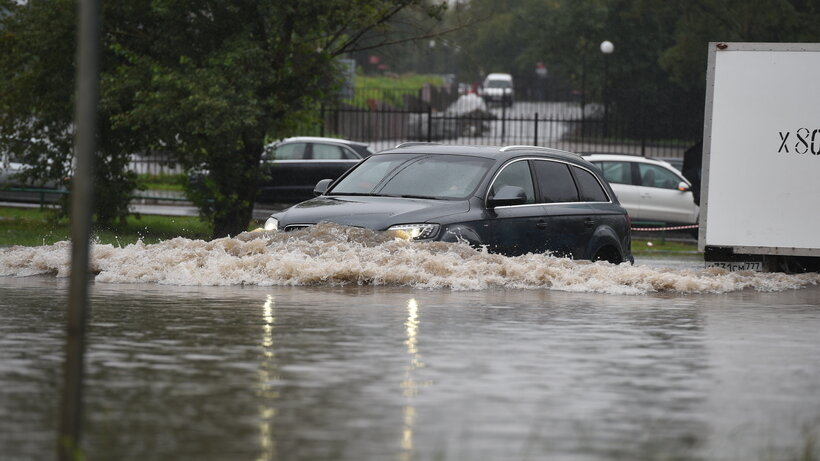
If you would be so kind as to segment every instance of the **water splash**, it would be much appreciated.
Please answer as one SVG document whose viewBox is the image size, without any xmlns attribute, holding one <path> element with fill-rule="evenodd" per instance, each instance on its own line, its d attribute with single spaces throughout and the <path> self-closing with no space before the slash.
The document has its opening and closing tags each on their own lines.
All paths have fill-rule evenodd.
<svg viewBox="0 0 820 461">
<path fill-rule="evenodd" d="M 649 292 L 718 293 L 742 290 L 778 291 L 820 284 L 820 273 L 793 275 L 776 273 L 730 272 L 721 269 L 685 270 L 586 262 L 533 254 L 516 257 L 506 257 L 475 250 L 464 244 L 410 242 L 396 239 L 390 234 L 329 224 L 320 224 L 309 229 L 288 233 L 245 233 L 236 237 L 206 241 L 177 238 L 150 245 L 139 242 L 120 248 L 105 243 L 92 246 L 92 267 L 97 282 L 216 286 L 223 285 L 396 285 L 430 289 L 481 290 L 496 288 L 542 289 L 619 294 L 641 294 Z M 0 276 L 25 276 L 49 274 L 59 277 L 68 277 L 70 269 L 70 246 L 67 241 L 52 245 L 36 247 L 13 247 L 0 250 Z"/>
</svg>

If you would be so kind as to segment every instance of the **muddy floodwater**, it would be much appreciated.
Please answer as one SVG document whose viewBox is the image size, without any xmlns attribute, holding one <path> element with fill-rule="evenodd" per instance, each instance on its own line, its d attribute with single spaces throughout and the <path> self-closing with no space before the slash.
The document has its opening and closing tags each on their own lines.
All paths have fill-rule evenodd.
<svg viewBox="0 0 820 461">
<path fill-rule="evenodd" d="M 178 239 L 155 245 L 95 246 L 86 364 L 84 448 L 88 460 L 776 460 L 819 459 L 820 447 L 820 277 L 707 271 L 690 261 L 640 261 L 634 266 L 579 263 L 542 256 L 503 258 L 456 245 L 425 246 L 335 228 L 288 236 L 235 238 L 205 243 Z M 0 460 L 38 460 L 55 458 L 66 317 L 67 244 L 42 247 L 0 249 Z"/>
</svg>

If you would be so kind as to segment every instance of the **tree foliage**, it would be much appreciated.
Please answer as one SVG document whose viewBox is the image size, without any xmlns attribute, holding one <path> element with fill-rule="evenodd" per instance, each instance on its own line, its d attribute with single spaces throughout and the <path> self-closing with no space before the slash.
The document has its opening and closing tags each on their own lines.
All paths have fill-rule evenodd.
<svg viewBox="0 0 820 461">
<path fill-rule="evenodd" d="M 606 87 L 612 90 L 613 108 L 626 118 L 688 119 L 693 131 L 700 131 L 704 95 L 707 49 L 709 41 L 786 42 L 820 42 L 820 30 L 815 26 L 820 18 L 820 3 L 814 0 L 471 0 L 466 5 L 466 14 L 480 22 L 477 26 L 459 33 L 456 38 L 462 50 L 459 56 L 461 78 L 476 81 L 489 72 L 511 72 L 521 83 L 533 78 L 535 62 L 544 62 L 550 71 L 551 82 L 564 84 L 588 94 Z M 615 53 L 604 57 L 598 46 L 604 39 L 615 43 Z M 663 103 L 652 103 L 661 92 L 664 96 Z"/>
<path fill-rule="evenodd" d="M 740 0 L 701 0 L 695 1 L 677 0 L 670 6 L 680 13 L 674 32 L 675 43 L 660 54 L 658 63 L 668 72 L 672 81 L 686 88 L 702 89 L 705 84 L 706 57 L 707 43 L 711 41 L 766 42 L 820 42 L 820 30 L 816 26 L 820 18 L 820 2 L 813 0 L 757 0 L 752 2 Z"/>
<path fill-rule="evenodd" d="M 462 50 L 460 67 L 466 75 L 502 70 L 521 76 L 531 73 L 536 62 L 541 61 L 563 78 L 579 83 L 583 72 L 588 79 L 601 79 L 602 59 L 598 46 L 604 40 L 615 42 L 613 76 L 621 86 L 640 86 L 672 82 L 684 86 L 703 85 L 708 41 L 786 42 L 820 42 L 820 29 L 814 27 L 820 17 L 820 4 L 815 0 L 572 0 L 472 0 L 466 4 L 465 13 L 478 22 L 476 26 L 457 34 L 456 38 Z"/>
<path fill-rule="evenodd" d="M 67 180 L 72 172 L 73 148 L 73 117 L 76 3 L 65 0 L 33 1 L 24 4 L 5 2 L 2 6 L 2 34 L 0 38 L 0 148 L 15 154 L 32 168 L 26 174 L 37 184 L 71 185 Z M 95 174 L 96 217 L 98 222 L 105 223 L 124 218 L 128 211 L 127 206 L 136 183 L 136 174 L 126 170 L 127 158 L 124 154 L 127 140 L 115 136 L 115 129 L 105 114 L 101 114 L 99 125 L 99 152 Z M 64 203 L 64 215 L 70 202 L 66 199 Z"/>
<path fill-rule="evenodd" d="M 189 191 L 205 217 L 214 222 L 214 236 L 234 235 L 244 230 L 251 218 L 253 204 L 261 178 L 260 159 L 266 142 L 289 134 L 289 128 L 304 115 L 304 110 L 335 90 L 335 58 L 355 50 L 364 34 L 382 27 L 401 10 L 413 8 L 435 18 L 445 7 L 420 0 L 333 0 L 296 2 L 285 0 L 115 0 L 103 2 L 99 153 L 96 196 L 110 201 L 104 212 L 98 207 L 98 220 L 123 216 L 123 201 L 104 186 L 116 184 L 114 191 L 127 192 L 134 175 L 124 168 L 128 155 L 139 152 L 166 152 L 187 168 L 198 168 L 209 172 L 207 179 Z M 75 1 L 65 0 L 33 0 L 23 3 L 5 0 L 3 5 L 0 76 L 3 145 L 25 154 L 28 161 L 39 165 L 37 172 L 64 165 L 71 157 Z M 45 139 L 45 149 L 35 152 L 30 139 Z"/>
</svg>

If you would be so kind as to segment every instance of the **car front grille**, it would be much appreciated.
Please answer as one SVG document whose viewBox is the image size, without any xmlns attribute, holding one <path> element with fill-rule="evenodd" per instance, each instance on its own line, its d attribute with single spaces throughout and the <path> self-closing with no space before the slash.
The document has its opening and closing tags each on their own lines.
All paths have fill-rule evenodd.
<svg viewBox="0 0 820 461">
<path fill-rule="evenodd" d="M 295 231 L 308 228 L 314 226 L 311 224 L 292 224 L 294 225 L 289 225 L 285 226 L 284 231 L 287 232 Z"/>
</svg>

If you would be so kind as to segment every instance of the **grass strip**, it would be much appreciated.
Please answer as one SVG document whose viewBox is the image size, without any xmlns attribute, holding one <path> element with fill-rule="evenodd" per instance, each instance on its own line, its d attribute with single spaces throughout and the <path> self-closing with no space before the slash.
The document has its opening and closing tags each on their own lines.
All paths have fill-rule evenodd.
<svg viewBox="0 0 820 461">
<path fill-rule="evenodd" d="M 141 239 L 145 243 L 155 243 L 177 237 L 183 237 L 191 239 L 209 239 L 211 232 L 210 225 L 195 217 L 144 215 L 139 216 L 133 215 L 128 217 L 124 225 L 119 224 L 106 227 L 95 226 L 93 233 L 96 242 L 117 245 L 128 245 Z M 47 245 L 70 239 L 70 225 L 67 219 L 55 219 L 52 212 L 45 209 L 0 207 L 0 246 L 22 245 L 27 246 Z"/>
<path fill-rule="evenodd" d="M 105 228 L 95 227 L 94 235 L 97 242 L 118 245 L 126 245 L 142 239 L 144 243 L 153 243 L 178 237 L 208 240 L 211 234 L 211 227 L 197 217 L 143 215 L 139 216 L 133 215 L 128 217 L 125 225 L 117 225 Z M 0 246 L 22 245 L 27 246 L 47 245 L 70 239 L 70 227 L 67 219 L 56 220 L 50 210 L 37 208 L 24 208 L 0 207 Z M 679 254 L 690 255 L 697 253 L 697 243 L 666 239 L 632 239 L 632 253 L 639 256 Z M 262 226 L 260 222 L 253 221 L 249 226 L 248 230 Z"/>
<path fill-rule="evenodd" d="M 639 256 L 660 255 L 693 255 L 698 254 L 698 246 L 696 241 L 685 241 L 665 239 L 644 239 L 646 238 L 637 239 L 633 238 L 631 247 L 633 255 Z"/>
</svg>

